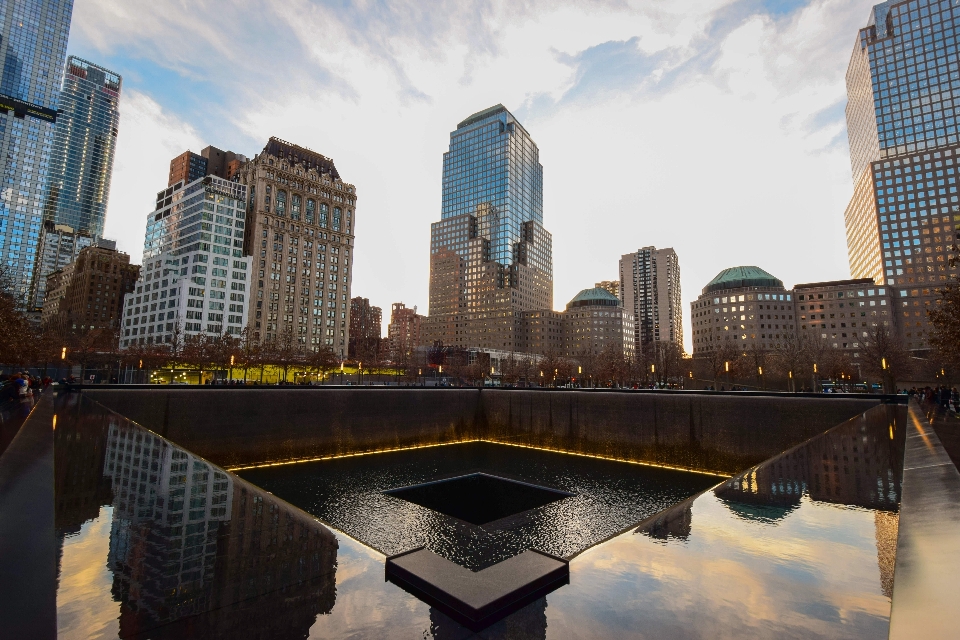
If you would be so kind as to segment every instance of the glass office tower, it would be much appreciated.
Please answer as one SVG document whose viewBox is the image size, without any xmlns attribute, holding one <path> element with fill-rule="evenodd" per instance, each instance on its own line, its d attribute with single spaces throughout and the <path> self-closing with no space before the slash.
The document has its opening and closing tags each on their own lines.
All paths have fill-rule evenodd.
<svg viewBox="0 0 960 640">
<path fill-rule="evenodd" d="M 441 221 L 431 224 L 430 318 L 424 333 L 429 341 L 465 347 L 510 350 L 517 349 L 522 311 L 552 309 L 552 238 L 543 226 L 543 180 L 538 148 L 526 130 L 505 107 L 497 105 L 466 118 L 450 135 L 449 151 L 444 154 Z"/>
<path fill-rule="evenodd" d="M 958 272 L 948 264 L 951 248 L 960 232 L 960 203 L 957 190 L 957 173 L 960 163 L 956 121 L 960 91 L 957 44 L 960 9 L 947 2 L 916 0 L 909 2 L 888 2 L 874 6 L 867 24 L 859 33 L 847 72 L 848 105 L 846 110 L 854 192 L 845 214 L 851 275 L 856 278 L 868 277 L 894 287 L 898 302 L 897 319 L 907 348 L 925 350 L 928 325 L 926 311 L 937 297 L 936 288 Z"/>
<path fill-rule="evenodd" d="M 43 198 L 59 103 L 60 80 L 62 76 L 73 6 L 72 0 L 9 0 L 0 4 L 0 33 L 4 57 L 0 78 L 0 166 L 2 170 L 0 189 L 0 260 L 12 279 L 17 294 L 26 302 L 35 262 L 42 221 Z"/>
<path fill-rule="evenodd" d="M 451 133 L 449 150 L 443 157 L 442 221 L 461 215 L 472 215 L 482 208 L 488 211 L 481 233 L 492 241 L 490 259 L 507 266 L 514 260 L 514 245 L 521 240 L 523 222 L 533 221 L 543 225 L 542 203 L 543 199 L 542 166 L 539 162 L 539 151 L 529 134 L 501 104 L 475 114 L 458 124 L 457 129 Z"/>
<path fill-rule="evenodd" d="M 43 228 L 41 233 L 34 267 L 28 309 L 39 310 L 44 303 L 46 277 L 53 272 L 51 265 L 59 261 L 46 254 L 52 244 L 47 239 L 49 224 L 73 234 L 82 234 L 96 239 L 102 237 L 110 185 L 119 120 L 118 106 L 121 86 L 121 76 L 74 56 L 69 56 L 60 95 L 60 105 L 49 166 L 48 179 L 44 194 Z"/>
<path fill-rule="evenodd" d="M 122 80 L 118 74 L 74 56 L 69 56 L 60 97 L 60 107 L 50 165 L 51 169 L 43 219 L 100 237 L 103 231 L 119 123 L 119 100 Z"/>
</svg>

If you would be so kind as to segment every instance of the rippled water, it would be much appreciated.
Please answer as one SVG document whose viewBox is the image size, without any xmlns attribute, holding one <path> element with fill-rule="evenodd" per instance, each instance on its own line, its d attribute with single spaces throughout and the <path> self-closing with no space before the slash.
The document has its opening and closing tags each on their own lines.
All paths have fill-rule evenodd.
<svg viewBox="0 0 960 640">
<path fill-rule="evenodd" d="M 239 475 L 389 556 L 421 545 L 475 571 L 532 548 L 567 558 L 720 481 L 720 477 L 488 443 L 477 442 L 240 471 Z M 530 510 L 523 515 L 479 527 L 383 493 L 387 490 L 475 472 L 483 472 L 570 492 L 576 495 Z"/>
</svg>

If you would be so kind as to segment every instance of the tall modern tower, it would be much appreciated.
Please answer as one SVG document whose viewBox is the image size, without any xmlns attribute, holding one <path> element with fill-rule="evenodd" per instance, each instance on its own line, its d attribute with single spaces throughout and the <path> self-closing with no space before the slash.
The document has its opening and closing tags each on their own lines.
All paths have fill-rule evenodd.
<svg viewBox="0 0 960 640">
<path fill-rule="evenodd" d="M 873 7 L 866 27 L 860 29 L 847 72 L 848 103 L 846 111 L 854 192 L 845 214 L 850 267 L 853 278 L 871 278 L 894 289 L 898 304 L 896 318 L 908 349 L 926 349 L 929 326 L 926 311 L 936 298 L 936 288 L 958 272 L 949 265 L 950 250 L 960 232 L 960 201 L 957 181 L 960 158 L 956 121 L 960 108 L 960 81 L 956 71 L 960 25 L 960 13 L 946 4 L 929 0 L 914 0 L 910 2 L 886 2 Z"/>
<path fill-rule="evenodd" d="M 51 249 L 63 244 L 61 237 L 73 235 L 91 237 L 95 240 L 102 236 L 111 179 L 119 120 L 119 100 L 122 80 L 118 74 L 71 55 L 67 61 L 60 97 L 60 105 L 49 166 L 49 175 L 44 197 L 43 225 L 41 232 L 32 281 L 29 308 L 38 309 L 43 306 L 47 275 L 67 265 L 76 255 L 64 262 L 65 252 L 51 253 Z"/>
<path fill-rule="evenodd" d="M 0 75 L 0 202 L 0 261 L 13 279 L 17 294 L 26 302 L 35 262 L 42 222 L 44 193 L 59 106 L 60 80 L 62 76 L 73 6 L 72 0 L 13 0 L 0 3 L 0 30 L 4 59 Z"/>
<path fill-rule="evenodd" d="M 682 310 L 679 261 L 673 248 L 658 249 L 650 245 L 632 253 L 623 255 L 620 260 L 620 297 L 626 311 L 634 316 L 634 350 L 638 355 L 650 344 L 660 342 L 674 342 L 683 350 Z"/>
<path fill-rule="evenodd" d="M 543 182 L 538 148 L 526 130 L 504 106 L 498 105 L 469 116 L 450 135 L 449 149 L 443 157 L 442 201 L 441 220 L 431 225 L 430 316 L 424 331 L 426 340 L 456 346 L 516 351 L 522 311 L 553 308 L 552 237 L 543 227 Z"/>
<path fill-rule="evenodd" d="M 60 106 L 50 165 L 50 174 L 43 218 L 100 237 L 103 231 L 119 124 L 119 102 L 122 80 L 118 74 L 74 56 L 69 56 L 60 97 Z"/>
</svg>

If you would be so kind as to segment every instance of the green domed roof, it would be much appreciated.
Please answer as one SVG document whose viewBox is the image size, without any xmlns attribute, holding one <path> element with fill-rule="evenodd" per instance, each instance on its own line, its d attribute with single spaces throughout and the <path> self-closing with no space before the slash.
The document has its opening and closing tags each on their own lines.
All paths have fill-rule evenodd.
<svg viewBox="0 0 960 640">
<path fill-rule="evenodd" d="M 739 266 L 726 269 L 721 272 L 702 289 L 704 295 L 714 291 L 739 288 L 754 287 L 762 287 L 783 288 L 783 282 L 758 267 L 752 266 Z"/>
<path fill-rule="evenodd" d="M 618 298 L 605 289 L 599 288 L 584 289 L 580 292 L 568 303 L 567 308 L 586 306 L 619 306 L 620 302 Z"/>
</svg>

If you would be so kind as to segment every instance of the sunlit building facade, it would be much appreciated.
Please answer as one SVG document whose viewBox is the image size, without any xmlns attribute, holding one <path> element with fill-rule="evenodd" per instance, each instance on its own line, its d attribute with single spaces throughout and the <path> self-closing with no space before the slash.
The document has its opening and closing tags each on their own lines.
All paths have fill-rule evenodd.
<svg viewBox="0 0 960 640">
<path fill-rule="evenodd" d="M 957 191 L 958 154 L 960 149 L 955 120 L 960 96 L 960 79 L 956 74 L 957 42 L 960 15 L 948 4 L 926 0 L 907 2 L 886 2 L 873 7 L 866 27 L 860 29 L 847 72 L 848 105 L 846 110 L 854 192 L 845 214 L 850 267 L 853 278 L 871 278 L 878 284 L 888 285 L 895 291 L 898 319 L 907 349 L 925 350 L 930 326 L 926 313 L 937 300 L 936 288 L 958 273 L 948 262 L 960 228 L 960 198 Z"/>
<path fill-rule="evenodd" d="M 633 314 L 625 308 L 619 299 L 603 288 L 596 287 L 580 291 L 568 304 L 563 314 L 565 341 L 565 355 L 573 358 L 595 356 L 609 349 L 621 352 L 626 359 L 631 360 L 635 357 L 635 335 Z"/>
<path fill-rule="evenodd" d="M 789 336 L 795 336 L 796 329 L 793 293 L 785 289 L 781 280 L 755 266 L 739 266 L 723 270 L 703 288 L 701 295 L 691 305 L 693 356 L 700 356 L 723 350 L 738 352 L 773 350 L 780 347 Z"/>
<path fill-rule="evenodd" d="M 140 269 L 139 265 L 131 265 L 129 255 L 116 250 L 115 243 L 101 240 L 95 245 L 84 248 L 75 259 L 62 268 L 54 271 L 47 276 L 47 295 L 43 305 L 41 322 L 44 327 L 60 337 L 73 333 L 101 329 L 116 331 L 120 325 L 125 296 L 134 291 Z"/>
<path fill-rule="evenodd" d="M 73 5 L 72 0 L 21 0 L 2 4 L 0 15 L 0 35 L 4 50 L 4 63 L 0 71 L 0 198 L 0 260 L 7 269 L 20 303 L 26 307 L 37 256 L 37 249 L 43 217 L 44 192 L 50 170 L 50 160 L 59 106 L 60 83 L 63 73 Z"/>
<path fill-rule="evenodd" d="M 497 105 L 466 118 L 450 135 L 450 149 L 444 154 L 441 221 L 431 224 L 431 261 L 429 318 L 425 324 L 425 341 L 461 347 L 509 350 L 519 350 L 523 311 L 553 308 L 552 237 L 543 227 L 543 200 L 542 171 L 538 149 L 527 131 L 505 107 Z"/>
<path fill-rule="evenodd" d="M 328 346 L 340 359 L 348 356 L 350 333 L 350 307 L 357 196 L 355 186 L 342 181 L 333 160 L 309 149 L 273 137 L 259 155 L 239 168 L 236 179 L 249 190 L 248 221 L 245 238 L 247 255 L 251 256 L 253 268 L 249 314 L 250 335 L 257 341 L 270 342 L 289 340 L 307 350 L 315 351 Z"/>
<path fill-rule="evenodd" d="M 634 322 L 634 351 L 639 354 L 650 345 L 657 342 L 673 342 L 683 349 L 682 310 L 679 261 L 676 252 L 671 248 L 658 249 L 650 245 L 621 257 L 619 265 L 620 275 L 619 297 L 627 313 L 632 314 Z"/>
<path fill-rule="evenodd" d="M 155 212 L 148 214 L 142 266 L 135 291 L 125 296 L 120 343 L 125 348 L 138 344 L 171 344 L 192 335 L 218 336 L 228 334 L 238 338 L 246 324 L 251 282 L 251 258 L 243 253 L 248 189 L 243 185 L 211 176 L 206 176 L 188 184 L 180 182 L 157 193 Z"/>
</svg>

